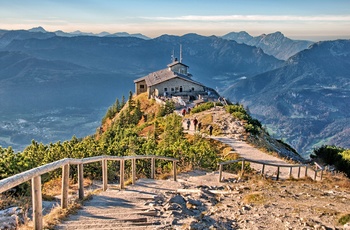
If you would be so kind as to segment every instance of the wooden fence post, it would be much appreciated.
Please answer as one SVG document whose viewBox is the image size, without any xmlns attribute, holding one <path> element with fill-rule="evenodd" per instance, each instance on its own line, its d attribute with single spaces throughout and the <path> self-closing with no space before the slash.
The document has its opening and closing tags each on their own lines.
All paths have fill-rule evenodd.
<svg viewBox="0 0 350 230">
<path fill-rule="evenodd" d="M 136 179 L 136 160 L 134 157 L 132 160 L 132 183 L 134 186 Z"/>
<path fill-rule="evenodd" d="M 244 173 L 245 161 L 244 159 L 242 162 L 241 173 L 242 177 Z"/>
<path fill-rule="evenodd" d="M 323 168 L 321 171 L 320 180 L 322 180 L 323 176 Z"/>
<path fill-rule="evenodd" d="M 61 207 L 62 209 L 66 209 L 68 206 L 68 199 L 69 181 L 69 164 L 65 164 L 67 165 L 62 166 L 62 192 Z"/>
<path fill-rule="evenodd" d="M 42 202 L 41 183 L 41 176 L 37 176 L 37 177 L 32 178 L 32 195 L 33 215 L 33 222 L 34 226 L 33 226 L 35 230 L 39 230 L 43 229 L 42 210 Z"/>
<path fill-rule="evenodd" d="M 153 156 L 151 159 L 151 179 L 154 179 L 155 177 L 155 159 Z"/>
<path fill-rule="evenodd" d="M 107 189 L 107 185 L 108 181 L 106 180 L 108 180 L 107 173 L 107 160 L 105 159 L 103 159 L 101 163 L 102 163 L 102 173 L 103 189 L 102 187 L 103 191 L 106 191 Z"/>
<path fill-rule="evenodd" d="M 84 197 L 84 192 L 83 171 L 83 164 L 79 164 L 77 165 L 78 169 L 78 196 L 81 201 Z"/>
<path fill-rule="evenodd" d="M 219 182 L 222 182 L 222 175 L 223 165 L 221 164 L 219 164 Z"/>
<path fill-rule="evenodd" d="M 317 170 L 315 170 L 314 179 L 316 181 L 317 174 Z"/>
<path fill-rule="evenodd" d="M 262 168 L 261 175 L 264 175 L 265 164 L 262 164 Z"/>
<path fill-rule="evenodd" d="M 299 165 L 298 170 L 298 180 L 300 177 L 301 167 Z"/>
<path fill-rule="evenodd" d="M 124 187 L 124 161 L 122 158 L 120 161 L 120 188 L 123 189 Z"/>
<path fill-rule="evenodd" d="M 290 177 L 292 177 L 292 167 L 290 167 L 289 176 Z"/>
<path fill-rule="evenodd" d="M 277 173 L 276 180 L 277 182 L 279 180 L 279 176 L 280 170 L 279 171 L 280 167 L 278 165 L 277 169 Z"/>
<path fill-rule="evenodd" d="M 305 177 L 307 177 L 308 166 L 305 166 Z"/>
<path fill-rule="evenodd" d="M 176 161 L 173 161 L 173 177 L 174 179 L 172 180 L 177 181 L 177 177 L 176 166 Z"/>
</svg>

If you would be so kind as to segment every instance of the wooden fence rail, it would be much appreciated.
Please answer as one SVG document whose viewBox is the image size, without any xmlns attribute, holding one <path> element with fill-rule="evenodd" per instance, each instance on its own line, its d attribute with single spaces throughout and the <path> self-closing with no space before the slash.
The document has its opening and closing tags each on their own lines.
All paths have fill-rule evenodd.
<svg viewBox="0 0 350 230">
<path fill-rule="evenodd" d="M 322 179 L 324 169 L 320 166 L 321 165 L 316 164 L 316 169 L 312 168 L 312 166 L 305 164 L 294 165 L 288 164 L 279 164 L 267 163 L 262 161 L 258 161 L 244 158 L 240 158 L 236 160 L 227 161 L 218 163 L 219 167 L 219 182 L 222 182 L 222 178 L 223 166 L 226 165 L 234 163 L 242 162 L 241 173 L 245 172 L 244 171 L 245 162 L 249 162 L 259 164 L 263 165 L 262 166 L 261 175 L 264 175 L 265 170 L 265 166 L 272 166 L 277 168 L 276 176 L 276 180 L 279 180 L 280 172 L 280 168 L 284 167 L 290 169 L 289 172 L 289 176 L 292 176 L 292 169 L 294 168 L 298 168 L 298 178 L 300 178 L 300 172 L 302 167 L 305 167 L 305 177 L 307 177 L 308 168 L 309 169 L 313 171 L 314 171 L 314 175 L 313 179 L 316 180 L 318 172 L 321 172 L 320 177 L 321 181 Z"/>
<path fill-rule="evenodd" d="M 78 177 L 78 195 L 79 199 L 84 199 L 83 176 L 83 165 L 95 162 L 101 162 L 102 170 L 102 180 L 103 184 L 102 187 L 105 192 L 108 184 L 107 160 L 120 161 L 120 187 L 122 190 L 125 186 L 124 181 L 125 161 L 130 160 L 132 161 L 132 182 L 134 185 L 136 178 L 136 160 L 147 159 L 151 159 L 151 178 L 154 179 L 155 173 L 155 159 L 164 160 L 173 162 L 173 178 L 176 182 L 176 164 L 178 160 L 174 158 L 151 155 L 138 155 L 134 156 L 126 156 L 122 157 L 114 156 L 99 156 L 81 159 L 67 158 L 44 165 L 9 177 L 2 180 L 0 180 L 0 193 L 4 192 L 14 187 L 30 180 L 32 184 L 32 194 L 33 216 L 33 221 L 34 229 L 39 230 L 43 229 L 42 214 L 42 206 L 41 183 L 41 175 L 55 170 L 62 167 L 62 189 L 61 208 L 68 208 L 68 197 L 69 175 L 69 165 L 77 165 Z"/>
</svg>

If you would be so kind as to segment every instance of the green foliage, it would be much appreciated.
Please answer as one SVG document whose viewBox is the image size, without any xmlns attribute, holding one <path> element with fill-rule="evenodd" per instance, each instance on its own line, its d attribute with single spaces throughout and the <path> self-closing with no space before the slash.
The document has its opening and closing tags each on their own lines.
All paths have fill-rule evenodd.
<svg viewBox="0 0 350 230">
<path fill-rule="evenodd" d="M 175 103 L 172 101 L 168 100 L 166 101 L 164 106 L 161 106 L 161 107 L 157 115 L 157 117 L 161 117 L 165 116 L 174 112 L 175 108 Z"/>
<path fill-rule="evenodd" d="M 120 111 L 123 107 L 125 105 L 125 101 L 124 103 L 120 103 L 119 100 L 120 99 L 116 99 L 115 103 L 110 107 L 108 109 L 105 115 L 102 120 L 102 124 L 103 123 L 108 119 L 106 118 L 110 119 L 114 118 L 115 115 L 120 112 Z"/>
<path fill-rule="evenodd" d="M 201 104 L 195 107 L 191 110 L 191 113 L 197 113 L 208 110 L 214 107 L 214 103 L 212 102 L 208 102 Z"/>
<path fill-rule="evenodd" d="M 346 225 L 345 224 L 350 222 L 350 214 L 346 214 L 344 215 L 343 215 L 339 218 L 338 223 L 342 225 Z"/>
<path fill-rule="evenodd" d="M 231 114 L 238 119 L 246 122 L 247 123 L 243 126 L 246 130 L 248 132 L 254 135 L 259 134 L 260 131 L 262 127 L 261 123 L 256 119 L 253 119 L 249 114 L 244 108 L 243 105 L 237 104 L 233 105 L 231 105 L 225 106 L 227 112 Z"/>
<path fill-rule="evenodd" d="M 216 169 L 218 160 L 217 154 L 218 150 L 207 140 L 196 134 L 195 139 L 189 140 L 185 138 L 182 126 L 182 118 L 174 113 L 174 104 L 170 101 L 166 103 L 159 115 L 163 115 L 148 121 L 140 126 L 137 126 L 143 114 L 141 110 L 141 102 L 133 100 L 132 94 L 129 94 L 128 108 L 121 110 L 125 103 L 125 101 L 120 104 L 118 98 L 113 106 L 119 113 L 112 126 L 101 134 L 97 140 L 91 136 L 81 139 L 74 137 L 68 141 L 52 143 L 46 145 L 34 141 L 22 152 L 14 153 L 12 148 L 4 149 L 0 147 L 0 179 L 8 177 L 33 168 L 65 158 L 83 158 L 104 155 L 118 156 L 141 155 L 157 155 L 161 156 L 174 157 L 180 160 L 178 164 L 181 168 L 189 166 L 212 169 Z M 87 177 L 100 179 L 102 175 L 101 166 L 99 162 L 84 165 L 84 176 Z M 149 174 L 150 163 L 146 160 L 142 161 L 137 161 L 137 168 L 139 173 Z M 119 169 L 119 163 L 108 162 L 109 179 L 114 179 Z M 172 162 L 157 160 L 156 167 L 162 171 L 170 171 L 172 168 Z M 42 175 L 43 183 L 57 177 L 61 177 L 61 169 Z M 77 167 L 72 166 L 70 169 L 71 178 L 76 178 L 77 174 Z M 149 128 L 147 136 L 140 136 L 139 133 L 145 128 Z M 21 193 L 29 191 L 26 184 L 18 191 Z M 130 162 L 126 161 L 126 169 L 130 168 Z"/>
<path fill-rule="evenodd" d="M 350 161 L 350 150 L 346 150 L 341 153 L 341 154 L 344 160 Z"/>
<path fill-rule="evenodd" d="M 346 150 L 342 148 L 334 146 L 330 146 L 326 145 L 318 148 L 314 150 L 314 154 L 311 155 L 311 158 L 321 158 L 326 164 L 333 165 L 340 171 L 345 173 L 349 178 L 350 176 L 350 150 Z"/>
</svg>

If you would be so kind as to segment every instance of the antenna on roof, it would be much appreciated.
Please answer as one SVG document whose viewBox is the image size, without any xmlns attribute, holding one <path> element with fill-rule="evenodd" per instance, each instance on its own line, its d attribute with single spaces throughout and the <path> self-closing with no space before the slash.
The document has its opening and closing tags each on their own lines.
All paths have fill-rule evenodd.
<svg viewBox="0 0 350 230">
<path fill-rule="evenodd" d="M 180 63 L 182 63 L 182 44 L 180 44 Z"/>
</svg>

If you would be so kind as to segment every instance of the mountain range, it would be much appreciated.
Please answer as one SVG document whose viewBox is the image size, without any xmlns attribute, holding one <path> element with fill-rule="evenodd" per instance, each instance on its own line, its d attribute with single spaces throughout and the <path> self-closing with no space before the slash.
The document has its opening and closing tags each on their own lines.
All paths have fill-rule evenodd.
<svg viewBox="0 0 350 230">
<path fill-rule="evenodd" d="M 224 95 L 249 107 L 251 113 L 260 119 L 276 135 L 283 138 L 301 153 L 309 154 L 312 148 L 324 144 L 332 144 L 344 147 L 350 148 L 350 70 L 350 40 L 335 40 L 315 43 L 310 47 L 288 59 L 282 67 L 240 81 L 225 90 Z"/>
<path fill-rule="evenodd" d="M 154 71 L 165 68 L 171 61 L 171 55 L 179 56 L 178 48 L 182 45 L 183 62 L 189 66 L 194 79 L 217 90 L 233 101 L 243 102 L 255 116 L 263 120 L 274 135 L 285 138 L 287 142 L 300 151 L 309 151 L 315 143 L 336 143 L 342 146 L 347 146 L 346 131 L 340 132 L 339 126 L 350 117 L 345 113 L 336 113 L 340 117 L 333 117 L 337 122 L 326 125 L 317 118 L 312 119 L 290 119 L 295 117 L 296 105 L 284 103 L 284 99 L 278 103 L 273 103 L 272 96 L 288 94 L 288 85 L 302 95 L 299 99 L 301 104 L 312 100 L 315 108 L 307 113 L 317 114 L 323 105 L 308 97 L 315 96 L 307 90 L 319 81 L 307 80 L 297 81 L 296 71 L 302 75 L 308 73 L 318 74 L 321 67 L 325 72 L 323 78 L 330 77 L 328 87 L 339 80 L 340 72 L 337 77 L 327 70 L 328 62 L 324 63 L 320 57 L 327 57 L 331 52 L 321 48 L 317 49 L 322 43 L 313 43 L 306 41 L 295 41 L 285 37 L 279 32 L 272 34 L 261 36 L 257 46 L 244 44 L 257 39 L 244 32 L 230 33 L 232 37 L 204 36 L 196 34 L 187 34 L 182 36 L 164 35 L 151 39 L 146 37 L 124 33 L 109 34 L 105 33 L 95 34 L 78 32 L 68 33 L 61 31 L 49 32 L 40 27 L 29 30 L 0 30 L 0 116 L 0 146 L 12 145 L 15 149 L 22 149 L 33 139 L 47 143 L 53 141 L 70 139 L 74 135 L 81 137 L 94 133 L 107 109 L 115 100 L 134 90 L 133 80 Z M 308 124 L 322 132 L 313 131 L 310 135 L 299 130 L 295 132 L 284 125 L 285 120 L 293 120 L 292 128 Z M 344 65 L 343 69 L 337 67 L 345 76 L 348 65 L 342 55 L 333 62 Z M 335 112 L 342 108 L 344 101 L 333 102 L 334 97 L 328 97 Z M 285 107 L 284 113 L 269 114 L 263 109 L 267 107 L 266 102 L 271 102 L 269 109 L 273 112 Z M 342 78 L 343 86 L 347 82 L 347 78 Z M 332 139 L 328 139 L 329 133 L 333 133 Z M 295 140 L 303 138 L 303 144 Z M 333 41 L 341 44 L 347 41 Z M 309 52 L 316 54 L 304 55 Z M 322 116 L 328 116 L 326 111 Z M 263 103 L 262 98 L 268 101 Z"/>
<path fill-rule="evenodd" d="M 0 31 L 0 107 L 0 145 L 6 147 L 10 145 L 15 149 L 23 149 L 33 139 L 40 142 L 46 142 L 69 139 L 74 135 L 81 137 L 94 133 L 108 107 L 114 103 L 115 99 L 127 95 L 134 90 L 133 80 L 154 71 L 165 68 L 170 62 L 173 51 L 183 44 L 183 55 L 185 63 L 190 66 L 196 80 L 213 87 L 221 88 L 233 83 L 243 76 L 252 76 L 279 67 L 283 62 L 271 56 L 267 55 L 259 48 L 240 44 L 213 36 L 207 37 L 194 34 L 179 36 L 164 35 L 154 39 L 142 39 L 134 37 L 117 37 L 81 36 L 63 37 L 37 28 L 32 32 L 24 30 L 14 31 Z"/>
<path fill-rule="evenodd" d="M 222 38 L 235 41 L 241 44 L 246 44 L 251 46 L 255 46 L 260 48 L 267 54 L 273 55 L 277 58 L 282 60 L 286 60 L 290 57 L 299 52 L 307 48 L 315 42 L 300 40 L 293 40 L 286 37 L 280 32 L 277 32 L 269 34 L 263 34 L 259 36 L 254 37 L 243 31 L 240 32 L 232 32 L 222 36 Z"/>
</svg>

